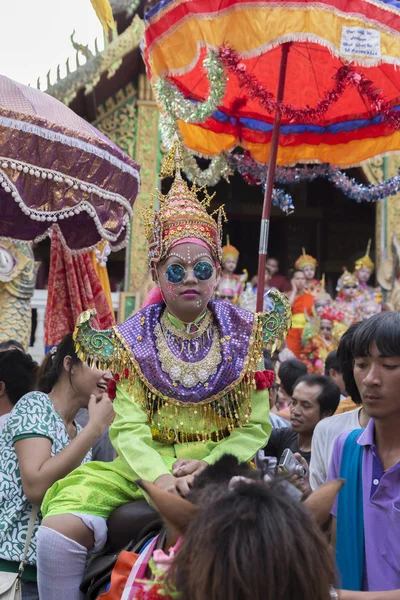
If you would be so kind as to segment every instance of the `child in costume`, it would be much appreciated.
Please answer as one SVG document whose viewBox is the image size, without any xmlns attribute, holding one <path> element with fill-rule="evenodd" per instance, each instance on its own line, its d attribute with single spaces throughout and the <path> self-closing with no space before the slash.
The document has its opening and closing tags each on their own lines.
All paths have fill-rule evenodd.
<svg viewBox="0 0 400 600">
<path fill-rule="evenodd" d="M 303 271 L 306 279 L 306 283 L 305 290 L 307 293 L 316 296 L 321 290 L 321 286 L 317 279 L 315 279 L 315 274 L 318 264 L 316 259 L 310 255 L 306 254 L 305 247 L 302 250 L 302 255 L 296 260 L 295 265 L 295 270 L 299 270 Z"/>
<path fill-rule="evenodd" d="M 361 308 L 363 296 L 359 294 L 359 281 L 357 277 L 346 270 L 345 270 L 339 279 L 337 288 L 338 294 L 334 302 L 334 308 L 344 314 L 343 323 L 348 327 L 362 319 L 362 310 Z"/>
<path fill-rule="evenodd" d="M 216 294 L 217 299 L 225 300 L 234 304 L 238 304 L 238 299 L 243 290 L 243 286 L 246 282 L 247 278 L 247 271 L 243 271 L 243 275 L 236 275 L 235 272 L 239 257 L 239 252 L 229 241 L 229 237 L 227 237 L 227 245 L 222 247 L 222 270 L 221 277 L 218 283 Z"/>
<path fill-rule="evenodd" d="M 303 342 L 304 346 L 299 358 L 305 363 L 310 373 L 323 374 L 326 359 L 329 353 L 337 349 L 341 336 L 347 328 L 341 324 L 344 317 L 343 313 L 337 311 L 330 307 L 323 310 L 318 317 L 311 318 L 308 323 L 312 329 L 313 333 L 305 340 L 303 336 Z"/>
<path fill-rule="evenodd" d="M 370 286 L 368 286 L 368 282 L 374 270 L 375 266 L 369 255 L 370 250 L 371 240 L 369 240 L 366 252 L 364 256 L 360 258 L 355 261 L 354 270 L 354 274 L 358 280 L 359 286 L 359 294 L 363 296 L 365 300 L 374 299 L 375 294 L 373 288 Z"/>
<path fill-rule="evenodd" d="M 297 270 L 293 272 L 292 281 L 292 291 L 288 298 L 291 305 L 292 313 L 292 326 L 288 333 L 286 340 L 287 348 L 294 354 L 296 358 L 299 358 L 302 351 L 302 342 L 301 342 L 303 331 L 307 323 L 306 314 L 311 316 L 314 305 L 314 297 L 305 290 L 306 280 L 303 270 Z"/>
<path fill-rule="evenodd" d="M 325 274 L 324 274 L 321 281 L 321 288 L 319 292 L 314 297 L 314 306 L 315 312 L 319 317 L 324 310 L 333 306 L 333 300 L 330 294 L 326 291 L 325 284 Z"/>
<path fill-rule="evenodd" d="M 369 255 L 370 252 L 371 240 L 369 240 L 365 256 L 355 261 L 354 274 L 357 277 L 359 285 L 359 290 L 358 294 L 363 315 L 363 321 L 382 311 L 382 293 L 379 286 L 375 289 L 367 284 L 374 271 L 375 266 Z"/>
<path fill-rule="evenodd" d="M 286 298 L 278 292 L 274 293 L 275 307 L 271 314 L 252 314 L 223 301 L 209 301 L 215 292 L 221 261 L 221 208 L 216 222 L 206 211 L 210 198 L 200 202 L 194 185 L 190 190 L 177 169 L 171 191 L 165 196 L 160 195 L 160 211 L 147 217 L 150 268 L 159 287 L 159 302 L 147 306 L 125 322 L 107 331 L 98 332 L 91 328 L 92 310 L 81 314 L 75 333 L 76 345 L 80 358 L 110 368 L 116 381 L 115 418 L 110 430 L 110 437 L 119 457 L 112 463 L 93 462 L 76 470 L 50 488 L 42 504 L 43 522 L 38 534 L 38 567 L 40 596 L 45 599 L 78 600 L 80 584 L 89 550 L 101 548 L 106 538 L 108 515 L 120 505 L 144 497 L 135 480 L 144 479 L 175 493 L 186 494 L 194 477 L 225 454 L 233 454 L 241 461 L 250 461 L 267 442 L 270 433 L 268 391 L 255 383 L 261 379 L 256 376 L 265 346 L 273 349 L 285 335 L 290 325 L 290 308 Z M 168 174 L 173 174 L 175 162 L 172 155 L 167 156 Z"/>
<path fill-rule="evenodd" d="M 325 275 L 323 275 L 321 282 L 321 291 L 315 296 L 313 301 L 312 316 L 310 317 L 306 313 L 306 324 L 302 333 L 302 346 L 306 346 L 317 329 L 316 324 L 318 323 L 318 319 L 325 310 L 333 307 L 333 300 L 329 293 L 326 292 L 325 287 Z"/>
</svg>

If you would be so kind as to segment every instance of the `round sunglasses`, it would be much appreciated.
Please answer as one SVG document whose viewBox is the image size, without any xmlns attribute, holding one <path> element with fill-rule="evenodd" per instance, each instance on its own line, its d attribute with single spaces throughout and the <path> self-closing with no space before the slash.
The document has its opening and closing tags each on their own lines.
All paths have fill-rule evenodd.
<svg viewBox="0 0 400 600">
<path fill-rule="evenodd" d="M 179 284 L 184 280 L 186 272 L 192 271 L 196 279 L 200 281 L 205 281 L 211 278 L 214 271 L 214 267 L 210 263 L 206 261 L 200 261 L 194 266 L 193 270 L 185 270 L 183 266 L 177 263 L 172 264 L 168 266 L 165 272 L 166 279 L 171 283 L 175 284 Z"/>
</svg>

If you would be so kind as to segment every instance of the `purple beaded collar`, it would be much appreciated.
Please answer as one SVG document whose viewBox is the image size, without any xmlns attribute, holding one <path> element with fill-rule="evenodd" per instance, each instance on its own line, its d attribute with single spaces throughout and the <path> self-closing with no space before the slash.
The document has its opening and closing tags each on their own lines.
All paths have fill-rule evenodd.
<svg viewBox="0 0 400 600">
<path fill-rule="evenodd" d="M 188 389 L 179 383 L 174 386 L 172 380 L 161 368 L 156 349 L 155 327 L 159 322 L 165 303 L 159 303 L 148 306 L 117 327 L 119 332 L 125 341 L 125 346 L 130 348 L 138 372 L 148 388 L 154 388 L 157 395 L 184 403 L 197 403 L 208 400 L 224 391 L 227 387 L 239 382 L 244 375 L 244 363 L 249 350 L 254 322 L 254 314 L 236 307 L 224 301 L 211 301 L 208 306 L 212 313 L 220 334 L 221 344 L 222 360 L 215 374 L 210 377 L 207 386 L 199 382 L 195 387 Z M 206 346 L 199 354 L 199 360 L 203 359 L 208 350 Z"/>
</svg>

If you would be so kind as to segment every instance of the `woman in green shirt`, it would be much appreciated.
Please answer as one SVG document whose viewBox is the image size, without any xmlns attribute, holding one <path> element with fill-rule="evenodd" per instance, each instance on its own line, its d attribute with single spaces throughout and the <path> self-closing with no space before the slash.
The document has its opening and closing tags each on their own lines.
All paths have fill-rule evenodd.
<svg viewBox="0 0 400 600">
<path fill-rule="evenodd" d="M 40 504 L 48 488 L 75 468 L 91 459 L 91 446 L 113 418 L 112 404 L 106 391 L 110 375 L 108 371 L 92 370 L 77 358 L 71 334 L 63 339 L 55 353 L 48 355 L 40 383 L 43 391 L 29 392 L 16 403 L 5 424 L 0 439 L 0 571 L 17 573 L 22 557 L 32 505 Z M 22 593 L 24 600 L 37 598 L 36 575 L 36 534 L 41 518 L 39 513 L 27 555 L 27 564 L 22 577 Z M 74 419 L 78 409 L 89 406 L 89 424 L 83 429 L 76 425 Z"/>
<path fill-rule="evenodd" d="M 107 518 L 116 507 L 144 496 L 134 481 L 140 478 L 154 482 L 159 487 L 184 496 L 189 490 L 194 477 L 225 454 L 233 454 L 241 461 L 250 461 L 266 443 L 270 432 L 268 392 L 256 372 L 265 346 L 274 347 L 290 327 L 290 308 L 286 299 L 278 292 L 273 293 L 274 309 L 271 313 L 255 315 L 223 301 L 211 301 L 220 274 L 221 254 L 221 213 L 217 222 L 205 211 L 211 198 L 199 201 L 196 188 L 189 189 L 177 170 L 169 195 L 160 197 L 160 211 L 146 217 L 150 267 L 157 286 L 151 303 L 125 322 L 107 331 L 97 332 L 91 328 L 92 311 L 81 314 L 75 333 L 78 356 L 83 360 L 109 367 L 114 374 L 116 397 L 114 404 L 116 416 L 110 430 L 110 437 L 119 457 L 112 463 L 92 463 L 81 467 L 53 486 L 45 496 L 42 509 L 45 518 L 39 532 L 39 588 L 42 600 L 78 600 L 80 583 L 85 566 L 88 550 L 99 548 Z"/>
</svg>

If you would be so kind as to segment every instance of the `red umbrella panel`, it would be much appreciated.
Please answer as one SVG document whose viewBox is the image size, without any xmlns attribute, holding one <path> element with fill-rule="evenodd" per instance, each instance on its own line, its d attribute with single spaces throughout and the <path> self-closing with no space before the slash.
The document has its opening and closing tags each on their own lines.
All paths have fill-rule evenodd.
<svg viewBox="0 0 400 600">
<path fill-rule="evenodd" d="M 358 0 L 330 0 L 316 4 L 305 1 L 291 2 L 220 0 L 163 0 L 147 14 L 143 51 L 145 62 L 161 107 L 169 120 L 176 121 L 185 146 L 197 154 L 213 158 L 238 146 L 244 148 L 256 161 L 269 164 L 260 240 L 259 282 L 264 280 L 271 198 L 276 165 L 290 165 L 301 162 L 320 162 L 349 167 L 386 152 L 400 150 L 400 70 L 400 2 L 387 0 L 371 3 Z M 225 81 L 209 78 L 203 67 L 206 52 L 212 48 L 229 77 Z M 258 308 L 262 306 L 263 289 L 259 289 Z M 169 85 L 161 86 L 167 76 Z M 197 107 L 197 112 L 187 104 Z"/>
</svg>

